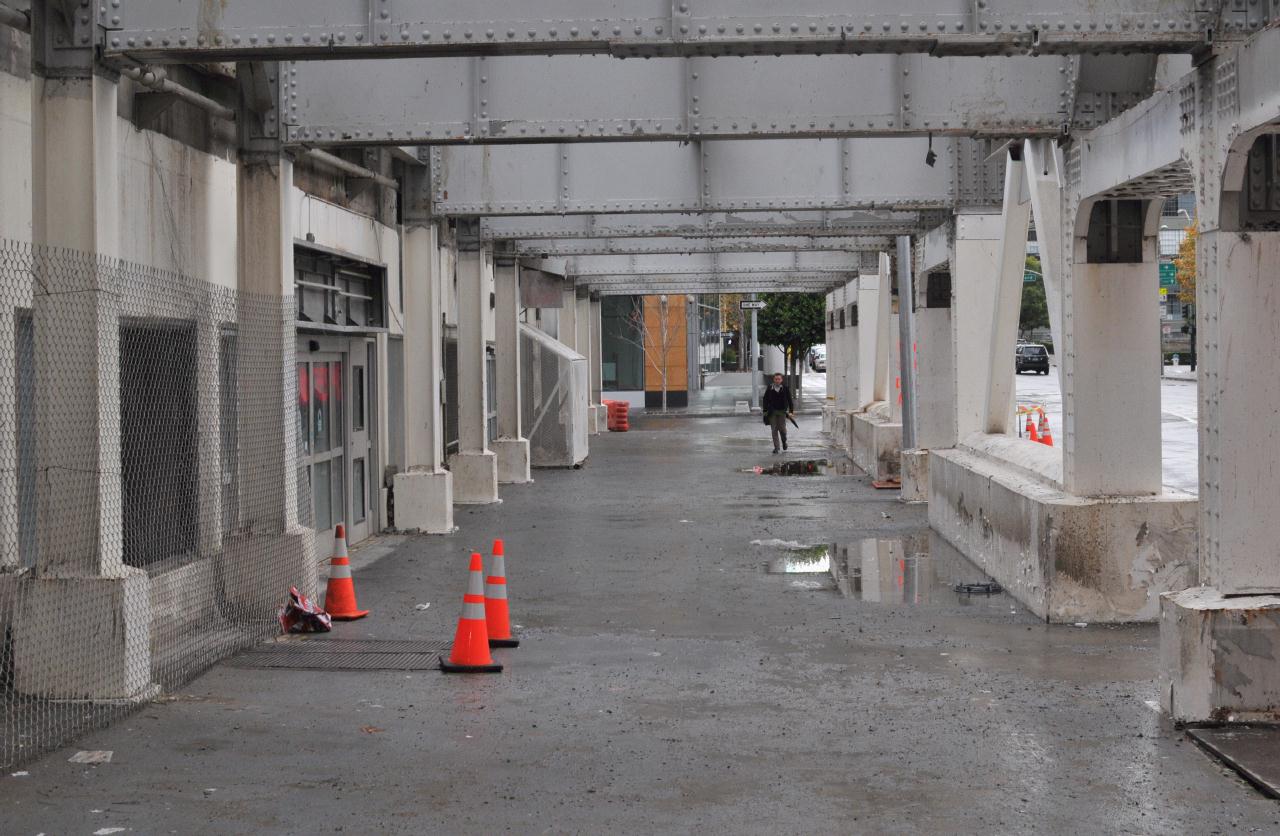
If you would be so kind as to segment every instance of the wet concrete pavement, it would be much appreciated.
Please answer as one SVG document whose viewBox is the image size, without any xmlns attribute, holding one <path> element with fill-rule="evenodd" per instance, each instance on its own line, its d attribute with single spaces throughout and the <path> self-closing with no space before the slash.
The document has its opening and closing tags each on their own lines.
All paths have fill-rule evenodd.
<svg viewBox="0 0 1280 836">
<path fill-rule="evenodd" d="M 1277 832 L 1280 808 L 1211 760 L 1154 712 L 1156 629 L 1044 626 L 1004 596 L 960 596 L 950 586 L 982 576 L 926 534 L 924 507 L 903 505 L 860 475 L 772 476 L 743 472 L 775 460 L 759 418 L 637 419 L 632 432 L 592 438 L 592 457 L 582 471 L 537 471 L 535 485 L 504 488 L 502 505 L 460 509 L 456 536 L 407 538 L 355 553 L 357 593 L 370 618 L 336 626 L 335 638 L 450 638 L 461 605 L 468 551 L 505 537 L 513 610 L 523 646 L 494 653 L 508 666 L 501 675 L 458 677 L 433 672 L 265 671 L 219 665 L 172 697 L 28 766 L 29 776 L 0 778 L 0 831 L 6 834 L 145 833 L 614 833 L 683 832 L 766 833 L 1152 833 Z M 804 546 L 833 544 L 836 564 L 859 569 L 855 594 L 844 595 L 830 575 L 770 574 L 770 562 Z M 825 457 L 816 416 L 802 416 L 791 457 Z M 92 767 L 66 761 L 76 749 L 113 749 L 112 763 Z M 867 538 L 909 542 L 885 556 Z"/>
</svg>

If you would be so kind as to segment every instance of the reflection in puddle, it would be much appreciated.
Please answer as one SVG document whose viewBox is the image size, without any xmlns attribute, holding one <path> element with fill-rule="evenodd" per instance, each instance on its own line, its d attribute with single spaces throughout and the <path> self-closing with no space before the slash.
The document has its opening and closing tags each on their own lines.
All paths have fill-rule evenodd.
<svg viewBox="0 0 1280 836">
<path fill-rule="evenodd" d="M 827 544 L 811 545 L 779 540 L 752 541 L 752 545 L 783 550 L 783 554 L 769 561 L 765 570 L 771 574 L 829 574 L 833 584 L 817 580 L 793 580 L 788 587 L 804 589 L 834 589 L 843 597 L 865 602 L 896 606 L 960 605 L 1016 612 L 1017 605 L 996 587 L 989 594 L 973 594 L 973 590 L 990 582 L 990 578 L 934 533 L 928 531 L 899 538 L 872 538 Z"/>
<path fill-rule="evenodd" d="M 759 475 L 798 476 L 815 476 L 848 475 L 859 472 L 850 459 L 842 457 L 834 460 L 824 459 L 798 459 L 784 460 L 765 466 L 758 466 L 742 471 Z"/>
</svg>

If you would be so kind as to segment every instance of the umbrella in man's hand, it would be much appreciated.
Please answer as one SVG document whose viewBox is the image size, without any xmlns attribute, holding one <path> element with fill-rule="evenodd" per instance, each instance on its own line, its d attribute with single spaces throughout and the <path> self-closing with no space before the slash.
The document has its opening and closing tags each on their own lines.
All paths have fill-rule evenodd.
<svg viewBox="0 0 1280 836">
<path fill-rule="evenodd" d="M 788 413 L 787 419 L 790 423 L 798 429 L 798 424 L 792 415 Z"/>
</svg>

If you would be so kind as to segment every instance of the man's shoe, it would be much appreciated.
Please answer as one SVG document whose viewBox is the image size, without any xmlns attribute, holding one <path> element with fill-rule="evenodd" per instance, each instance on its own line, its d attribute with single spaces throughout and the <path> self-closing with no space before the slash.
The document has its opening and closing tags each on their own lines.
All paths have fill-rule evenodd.
<svg viewBox="0 0 1280 836">
<path fill-rule="evenodd" d="M 782 442 L 782 448 L 784 451 L 787 450 L 787 443 L 785 439 Z"/>
<path fill-rule="evenodd" d="M 772 452 L 774 455 L 779 454 L 779 452 L 780 452 L 778 448 L 774 448 Z"/>
</svg>

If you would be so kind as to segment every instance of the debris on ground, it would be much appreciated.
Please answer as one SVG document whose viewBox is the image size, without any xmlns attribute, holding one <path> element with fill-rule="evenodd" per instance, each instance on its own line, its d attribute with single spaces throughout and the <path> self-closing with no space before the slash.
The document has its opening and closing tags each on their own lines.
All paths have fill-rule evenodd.
<svg viewBox="0 0 1280 836">
<path fill-rule="evenodd" d="M 972 583 L 959 583 L 955 585 L 954 591 L 963 594 L 997 594 L 1003 591 L 1001 585 L 997 582 L 993 580 L 992 581 Z"/>
<path fill-rule="evenodd" d="M 73 763 L 90 764 L 103 764 L 112 762 L 113 750 L 82 750 L 77 752 L 69 758 L 69 762 Z"/>
<path fill-rule="evenodd" d="M 430 603 L 420 603 L 415 606 L 415 610 L 420 611 L 424 611 L 430 608 Z"/>
<path fill-rule="evenodd" d="M 279 610 L 278 619 L 284 633 L 308 633 L 329 632 L 331 628 L 331 616 L 300 593 L 296 587 L 291 587 L 289 591 L 289 601 Z"/>
</svg>

